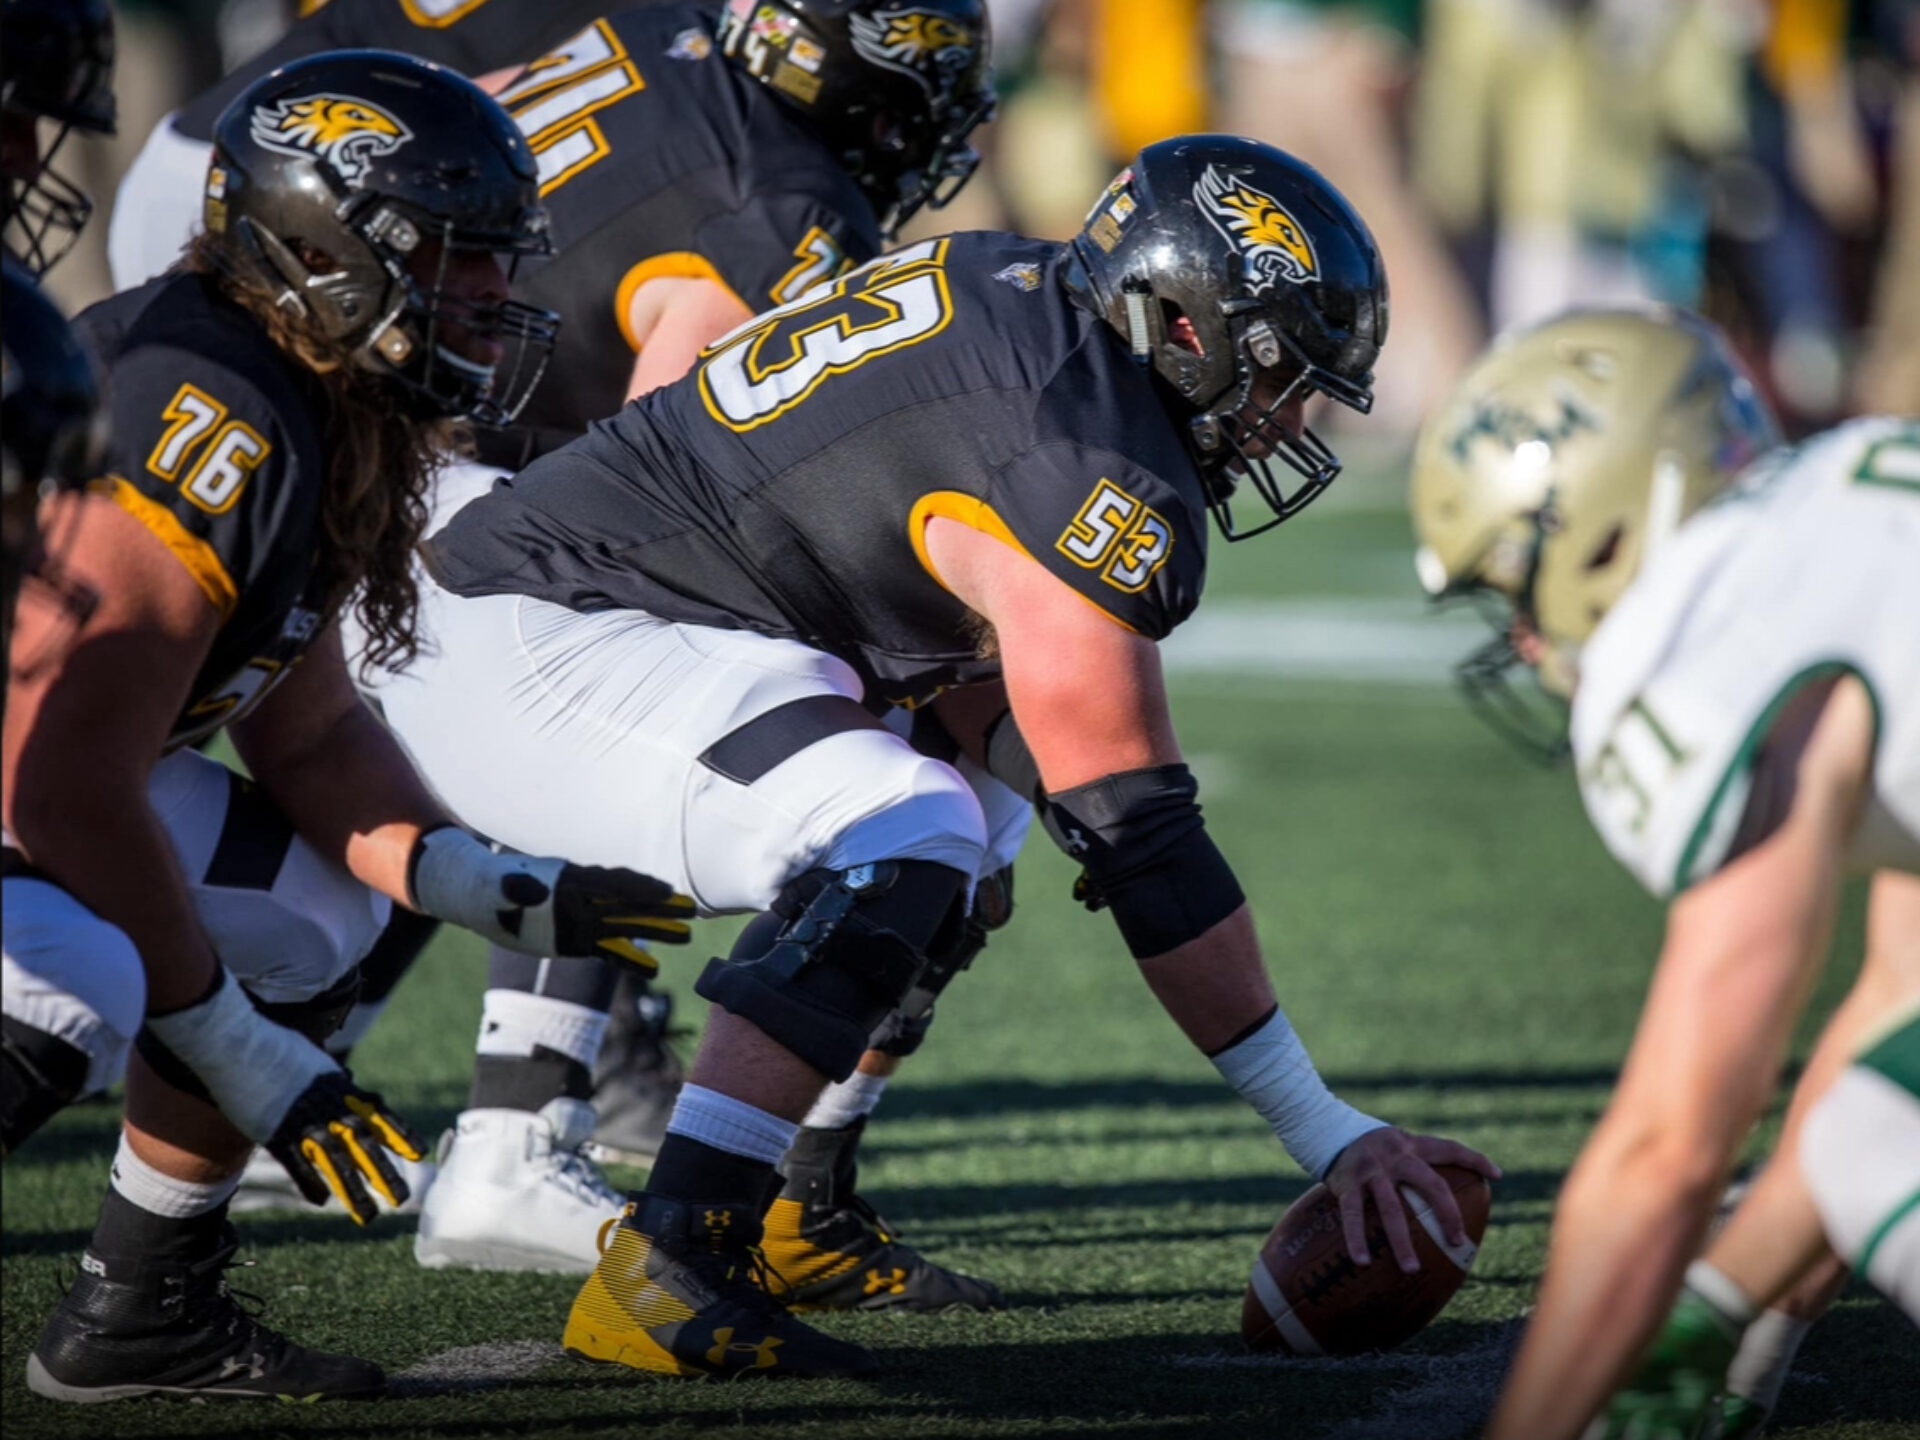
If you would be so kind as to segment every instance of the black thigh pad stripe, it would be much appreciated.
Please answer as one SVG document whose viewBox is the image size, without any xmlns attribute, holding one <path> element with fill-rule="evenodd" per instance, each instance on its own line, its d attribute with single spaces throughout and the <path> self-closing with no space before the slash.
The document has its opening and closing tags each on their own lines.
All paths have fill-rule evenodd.
<svg viewBox="0 0 1920 1440">
<path fill-rule="evenodd" d="M 229 772 L 229 804 L 216 847 L 203 876 L 204 885 L 270 891 L 295 839 L 292 826 L 259 786 L 237 774 Z"/>
<path fill-rule="evenodd" d="M 698 759 L 706 768 L 738 784 L 751 785 L 799 752 L 831 736 L 858 729 L 883 731 L 886 727 L 855 700 L 834 693 L 803 697 L 774 708 L 741 725 L 708 748 Z"/>
</svg>

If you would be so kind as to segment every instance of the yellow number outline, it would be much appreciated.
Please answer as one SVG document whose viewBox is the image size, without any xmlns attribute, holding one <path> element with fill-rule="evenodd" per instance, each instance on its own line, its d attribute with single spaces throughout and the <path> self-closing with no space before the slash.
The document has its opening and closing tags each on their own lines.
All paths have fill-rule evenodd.
<svg viewBox="0 0 1920 1440">
<path fill-rule="evenodd" d="M 162 458 L 166 450 L 190 427 L 197 423 L 202 424 L 208 436 L 216 433 L 227 416 L 229 408 L 192 383 L 185 383 L 176 392 L 162 413 L 161 419 L 170 422 L 147 459 L 145 468 L 160 479 L 173 483 L 193 450 L 203 442 L 203 437 L 187 439 L 170 467 L 163 468 Z M 190 396 L 212 410 L 211 418 L 203 411 L 183 409 L 183 404 Z"/>
<path fill-rule="evenodd" d="M 930 340 L 948 328 L 955 313 L 945 265 L 949 241 L 940 239 L 928 254 L 900 257 L 863 266 L 838 279 L 825 293 L 785 305 L 734 331 L 703 352 L 699 381 L 703 402 L 712 418 L 730 431 L 743 434 L 779 418 L 808 399 L 827 379 L 856 370 L 868 362 Z M 760 385 L 808 359 L 804 343 L 808 336 L 839 326 L 842 339 L 882 328 L 905 317 L 901 307 L 876 289 L 924 277 L 935 280 L 940 318 L 926 330 L 886 346 L 863 352 L 845 361 L 826 364 L 800 391 L 745 422 L 732 419 L 720 407 L 711 389 L 710 368 L 721 356 L 745 349 L 741 364 L 749 384 Z M 791 355 L 775 363 L 762 365 L 761 349 L 781 326 L 809 312 L 843 304 L 855 299 L 889 312 L 865 324 L 852 324 L 852 315 L 844 309 L 791 333 Z"/>
</svg>

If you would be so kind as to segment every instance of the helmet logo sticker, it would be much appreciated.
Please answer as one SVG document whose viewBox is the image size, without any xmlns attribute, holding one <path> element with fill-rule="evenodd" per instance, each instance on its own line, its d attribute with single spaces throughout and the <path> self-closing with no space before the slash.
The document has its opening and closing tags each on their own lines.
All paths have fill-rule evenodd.
<svg viewBox="0 0 1920 1440">
<path fill-rule="evenodd" d="M 358 184 L 376 159 L 388 155 L 414 137 L 404 124 L 370 102 L 351 96 L 323 93 L 289 99 L 255 110 L 251 118 L 251 137 L 260 145 L 278 153 L 327 161 L 350 185 Z"/>
<path fill-rule="evenodd" d="M 931 95 L 934 91 L 934 78 L 928 71 L 949 72 L 961 70 L 972 61 L 977 38 L 972 29 L 940 11 L 918 8 L 905 8 L 848 16 L 855 50 L 870 62 L 913 77 Z"/>
<path fill-rule="evenodd" d="M 1274 198 L 1210 163 L 1194 186 L 1193 197 L 1197 206 L 1224 238 L 1234 245 L 1246 260 L 1252 290 L 1260 294 L 1281 280 L 1297 285 L 1319 278 L 1319 266 L 1314 247 L 1304 227 Z"/>
</svg>

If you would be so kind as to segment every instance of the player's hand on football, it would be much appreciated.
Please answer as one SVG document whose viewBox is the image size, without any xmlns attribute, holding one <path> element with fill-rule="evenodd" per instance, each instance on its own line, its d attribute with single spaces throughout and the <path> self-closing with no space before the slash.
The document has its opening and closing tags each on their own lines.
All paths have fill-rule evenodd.
<svg viewBox="0 0 1920 1440">
<path fill-rule="evenodd" d="M 413 1162 L 424 1154 L 420 1142 L 377 1093 L 359 1089 L 345 1070 L 337 1067 L 316 1077 L 295 1099 L 266 1145 L 310 1202 L 323 1205 L 329 1194 L 336 1196 L 357 1224 L 367 1225 L 378 1213 L 367 1187 L 396 1209 L 407 1199 L 410 1190 L 387 1156 L 389 1151 Z"/>
<path fill-rule="evenodd" d="M 612 956 L 654 971 L 658 964 L 642 945 L 688 943 L 694 902 L 659 880 L 628 869 L 578 865 L 559 859 L 497 853 L 464 830 L 449 825 L 421 836 L 410 866 L 410 895 L 418 910 L 467 927 L 506 947 L 541 956 L 572 957 Z"/>
<path fill-rule="evenodd" d="M 1502 1171 L 1484 1156 L 1454 1141 L 1409 1133 L 1390 1126 L 1366 1132 L 1343 1150 L 1323 1179 L 1339 1201 L 1342 1224 L 1349 1252 L 1357 1264 L 1370 1265 L 1372 1258 L 1367 1242 L 1366 1208 L 1370 1201 L 1378 1211 L 1393 1255 L 1403 1271 L 1413 1273 L 1420 1268 L 1410 1228 L 1410 1213 L 1399 1191 L 1403 1185 L 1426 1201 L 1451 1246 L 1467 1241 L 1465 1226 L 1450 1185 L 1433 1167 L 1443 1164 L 1458 1165 L 1495 1180 Z"/>
</svg>

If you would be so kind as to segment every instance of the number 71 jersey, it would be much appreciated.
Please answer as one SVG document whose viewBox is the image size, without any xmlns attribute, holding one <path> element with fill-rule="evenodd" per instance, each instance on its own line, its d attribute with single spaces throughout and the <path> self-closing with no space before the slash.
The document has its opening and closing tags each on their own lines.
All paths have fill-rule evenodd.
<svg viewBox="0 0 1920 1440">
<path fill-rule="evenodd" d="M 1850 672 L 1873 696 L 1877 731 L 1872 792 L 1847 857 L 1852 868 L 1920 871 L 1920 423 L 1871 418 L 1853 422 L 1761 459 L 1657 552 L 1584 649 L 1573 711 L 1573 742 L 1585 807 L 1611 851 L 1657 897 L 1668 898 L 1715 873 L 1738 853 L 1740 830 L 1768 733 L 1786 705 L 1806 687 Z"/>
<path fill-rule="evenodd" d="M 978 529 L 1027 554 L 1114 621 L 1154 640 L 1168 634 L 1198 603 L 1206 565 L 1207 517 L 1201 481 L 1157 383 L 1104 321 L 1073 305 L 1058 277 L 1063 247 L 1004 234 L 968 233 L 908 246 L 750 321 L 710 346 L 691 375 L 644 398 L 465 508 L 425 548 L 430 570 L 459 594 L 521 593 L 583 610 L 626 607 L 666 619 L 794 638 L 849 661 L 879 699 L 915 702 L 945 686 L 994 678 L 1000 667 L 975 618 L 942 584 L 925 548 L 925 528 L 937 517 Z"/>
</svg>

